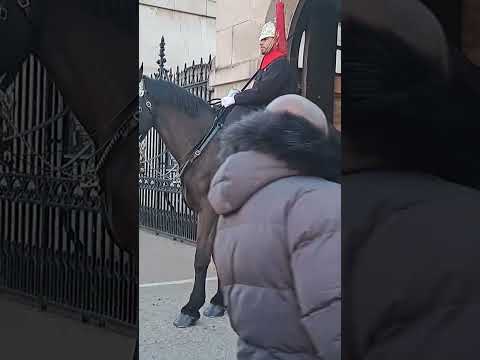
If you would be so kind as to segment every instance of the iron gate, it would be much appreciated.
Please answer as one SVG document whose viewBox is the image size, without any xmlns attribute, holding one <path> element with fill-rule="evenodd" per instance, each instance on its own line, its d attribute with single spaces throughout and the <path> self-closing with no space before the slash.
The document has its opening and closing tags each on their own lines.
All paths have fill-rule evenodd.
<svg viewBox="0 0 480 360">
<path fill-rule="evenodd" d="M 13 85 L 4 93 L 0 93 L 1 113 L 0 133 L 1 137 L 0 150 L 0 290 L 16 293 L 34 300 L 44 309 L 53 306 L 79 316 L 84 320 L 91 319 L 108 326 L 130 330 L 137 327 L 137 296 L 138 288 L 137 267 L 133 258 L 118 248 L 108 236 L 100 214 L 100 201 L 98 189 L 82 187 L 77 175 L 86 170 L 93 169 L 94 165 L 90 156 L 94 151 L 94 145 L 64 101 L 60 92 L 38 60 L 31 55 L 24 63 Z"/>
<path fill-rule="evenodd" d="M 155 130 L 152 129 L 140 145 L 140 174 L 139 178 L 140 202 L 140 225 L 172 238 L 194 242 L 196 238 L 197 214 L 187 207 L 183 199 L 182 190 L 178 177 L 178 165 Z M 178 66 L 176 71 L 165 69 L 165 41 L 163 37 L 160 44 L 159 67 L 158 72 L 150 76 L 172 82 L 206 101 L 210 100 L 213 92 L 208 85 L 209 77 L 212 64 L 211 55 L 205 64 L 201 58 L 199 65 L 193 62 L 191 66 L 185 65 L 181 72 Z"/>
</svg>

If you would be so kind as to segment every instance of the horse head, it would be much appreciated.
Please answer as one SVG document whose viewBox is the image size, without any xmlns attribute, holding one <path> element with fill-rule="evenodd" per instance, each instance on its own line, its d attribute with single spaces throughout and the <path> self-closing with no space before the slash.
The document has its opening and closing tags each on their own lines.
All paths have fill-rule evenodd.
<svg viewBox="0 0 480 360">
<path fill-rule="evenodd" d="M 143 75 L 143 62 L 139 70 L 139 109 L 138 107 L 139 115 L 139 140 L 141 143 L 146 136 L 148 132 L 153 126 L 153 111 L 151 101 L 147 95 L 146 97 L 146 83 L 149 79 Z"/>
</svg>

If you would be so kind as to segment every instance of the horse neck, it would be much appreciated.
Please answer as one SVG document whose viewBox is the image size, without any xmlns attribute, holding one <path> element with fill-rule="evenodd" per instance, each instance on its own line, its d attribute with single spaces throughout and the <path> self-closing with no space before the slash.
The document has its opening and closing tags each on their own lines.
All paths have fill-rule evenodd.
<svg viewBox="0 0 480 360">
<path fill-rule="evenodd" d="M 213 123 L 214 117 L 208 110 L 200 110 L 197 116 L 193 117 L 171 106 L 162 106 L 162 113 L 157 116 L 154 122 L 154 127 L 160 135 L 168 150 L 178 163 L 183 164 L 185 157 L 199 142 L 207 132 L 210 127 Z"/>
<path fill-rule="evenodd" d="M 61 90 L 66 102 L 78 117 L 95 142 L 100 145 L 110 138 L 123 119 L 115 117 L 136 97 L 138 86 L 138 63 L 131 61 L 133 56 L 125 56 L 125 50 L 130 49 L 138 49 L 138 40 L 134 33 L 125 33 L 119 36 L 123 31 L 106 19 L 97 18 L 89 14 L 80 6 L 78 2 L 50 0 L 55 7 L 55 11 L 43 14 L 38 43 L 34 51 L 38 56 L 43 64 L 52 75 L 57 85 Z M 78 24 L 85 24 L 84 29 L 80 28 Z"/>
</svg>

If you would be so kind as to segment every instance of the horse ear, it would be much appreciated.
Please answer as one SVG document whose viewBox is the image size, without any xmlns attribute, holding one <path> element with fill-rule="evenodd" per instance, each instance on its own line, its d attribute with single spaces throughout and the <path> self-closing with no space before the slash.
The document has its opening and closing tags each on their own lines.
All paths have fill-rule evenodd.
<svg viewBox="0 0 480 360">
<path fill-rule="evenodd" d="M 139 83 L 142 79 L 143 73 L 143 63 L 142 61 L 139 71 Z"/>
</svg>

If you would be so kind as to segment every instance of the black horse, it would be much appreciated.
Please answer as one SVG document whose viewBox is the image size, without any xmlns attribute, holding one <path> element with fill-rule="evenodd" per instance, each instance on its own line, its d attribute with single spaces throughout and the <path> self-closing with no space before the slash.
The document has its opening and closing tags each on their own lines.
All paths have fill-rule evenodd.
<svg viewBox="0 0 480 360">
<path fill-rule="evenodd" d="M 74 0 L 70 1 L 56 0 L 0 0 L 0 36 L 2 49 L 0 57 L 0 86 L 5 90 L 11 82 L 25 58 L 31 53 L 39 59 L 62 92 L 65 101 L 77 116 L 98 149 L 102 149 L 97 158 L 97 168 L 105 201 L 105 219 L 114 242 L 121 248 L 131 254 L 134 259 L 138 259 L 138 196 L 136 191 L 138 184 L 138 168 L 138 138 L 135 129 L 137 122 L 131 115 L 138 110 L 138 60 L 134 57 L 125 55 L 125 51 L 138 48 L 138 1 Z M 138 344 L 134 356 L 138 357 Z"/>
<path fill-rule="evenodd" d="M 133 190 L 138 187 L 138 174 L 131 169 L 138 169 L 138 140 L 131 117 L 138 107 L 138 64 L 136 58 L 124 54 L 126 49 L 138 49 L 138 3 L 133 1 L 78 0 L 74 1 L 50 0 L 27 1 L 23 0 L 0 0 L 0 35 L 2 50 L 0 61 L 0 73 L 3 77 L 0 85 L 4 88 L 13 80 L 24 59 L 31 53 L 39 59 L 61 90 L 65 100 L 89 134 L 97 147 L 105 151 L 99 156 L 99 176 L 105 193 L 107 221 L 113 239 L 122 248 L 134 256 L 138 255 L 138 196 Z M 121 176 L 122 182 L 116 181 Z"/>
<path fill-rule="evenodd" d="M 218 217 L 212 208 L 207 198 L 210 182 L 218 167 L 219 163 L 216 156 L 218 152 L 218 137 L 215 125 L 219 119 L 220 114 L 212 109 L 206 102 L 183 89 L 169 82 L 161 80 L 156 80 L 142 76 L 144 95 L 140 99 L 140 124 L 139 128 L 140 142 L 144 139 L 150 129 L 155 128 L 165 143 L 167 148 L 178 163 L 182 179 L 184 199 L 189 207 L 198 213 L 196 252 L 194 261 L 195 281 L 193 289 L 188 302 L 182 309 L 174 323 L 178 327 L 186 327 L 194 325 L 200 316 L 199 309 L 205 304 L 205 285 L 208 266 L 211 260 L 217 221 Z M 217 291 L 203 315 L 210 317 L 222 316 L 225 310 L 221 286 L 219 281 Z M 223 126 L 227 126 L 256 109 L 240 106 L 235 106 L 227 109 L 223 116 Z M 194 149 L 199 149 L 201 154 L 196 156 Z M 203 147 L 201 139 L 206 139 Z"/>
</svg>

